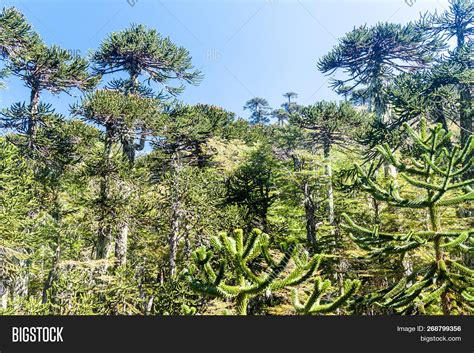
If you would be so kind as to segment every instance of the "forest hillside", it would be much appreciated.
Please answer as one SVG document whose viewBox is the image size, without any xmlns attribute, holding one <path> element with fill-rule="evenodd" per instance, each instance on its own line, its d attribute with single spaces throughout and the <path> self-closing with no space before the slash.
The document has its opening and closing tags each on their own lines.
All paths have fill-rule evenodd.
<svg viewBox="0 0 474 353">
<path fill-rule="evenodd" d="M 11 80 L 21 82 L 28 94 L 18 94 L 16 104 L 0 107 L 0 313 L 4 315 L 368 315 L 469 315 L 474 313 L 474 189 L 472 124 L 474 5 L 471 0 L 451 0 L 447 11 L 422 14 L 418 20 L 406 24 L 384 23 L 360 26 L 345 34 L 325 56 L 315 59 L 313 68 L 331 77 L 331 86 L 340 96 L 340 101 L 316 101 L 309 105 L 300 105 L 297 92 L 282 92 L 281 106 L 271 107 L 264 97 L 255 97 L 241 104 L 249 116 L 239 117 L 223 108 L 205 103 L 190 105 L 180 100 L 180 94 L 190 85 L 198 86 L 206 75 L 195 68 L 189 50 L 141 23 L 110 34 L 85 58 L 58 46 L 45 43 L 23 14 L 11 6 L 0 12 L 0 94 Z M 78 97 L 66 116 L 58 113 L 55 106 L 45 102 L 45 97 L 72 94 Z"/>
</svg>

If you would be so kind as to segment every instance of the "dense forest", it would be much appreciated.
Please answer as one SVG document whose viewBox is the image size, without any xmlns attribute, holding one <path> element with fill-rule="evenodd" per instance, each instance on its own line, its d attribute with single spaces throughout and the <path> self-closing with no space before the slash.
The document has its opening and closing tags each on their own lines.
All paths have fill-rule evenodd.
<svg viewBox="0 0 474 353">
<path fill-rule="evenodd" d="M 190 52 L 151 28 L 138 24 L 109 35 L 85 58 L 57 46 L 47 44 L 16 8 L 4 8 L 0 15 L 0 94 L 13 79 L 22 83 L 30 96 L 17 96 L 18 103 L 0 108 L 0 313 L 4 315 L 411 315 L 467 315 L 474 313 L 473 145 L 472 126 L 474 3 L 470 0 L 451 0 L 447 11 L 421 14 L 418 20 L 406 24 L 386 23 L 359 26 L 343 36 L 329 53 L 316 60 L 313 68 L 331 77 L 331 87 L 341 96 L 340 101 L 317 101 L 307 107 L 298 103 L 298 93 L 282 92 L 281 107 L 270 107 L 267 99 L 256 97 L 241 103 L 249 116 L 241 118 L 218 106 L 207 104 L 188 105 L 179 98 L 188 85 L 198 85 L 206 76 L 194 68 Z M 48 95 L 73 94 L 78 97 L 66 117 L 44 100 Z"/>
</svg>

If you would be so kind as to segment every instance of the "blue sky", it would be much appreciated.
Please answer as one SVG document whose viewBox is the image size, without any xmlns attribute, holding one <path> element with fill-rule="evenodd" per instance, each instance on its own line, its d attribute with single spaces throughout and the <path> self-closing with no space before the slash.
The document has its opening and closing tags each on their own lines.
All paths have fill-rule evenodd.
<svg viewBox="0 0 474 353">
<path fill-rule="evenodd" d="M 325 1 L 273 0 L 175 0 L 171 1 L 144 0 L 0 0 L 0 6 L 14 6 L 23 12 L 48 44 L 56 44 L 74 52 L 86 55 L 90 49 L 96 49 L 108 33 L 126 28 L 131 23 L 142 23 L 154 28 L 177 44 L 186 47 L 192 55 L 195 66 L 203 72 L 206 77 L 198 87 L 189 86 L 179 98 L 188 103 L 207 103 L 221 106 L 244 117 L 249 116 L 242 108 L 246 101 L 255 96 L 266 98 L 274 108 L 279 107 L 283 100 L 282 93 L 293 91 L 299 94 L 299 104 L 309 104 L 319 100 L 339 99 L 328 86 L 328 78 L 319 73 L 316 67 L 317 60 L 337 44 L 337 39 L 356 26 L 384 21 L 403 23 L 417 19 L 420 12 L 437 10 L 442 11 L 449 5 L 447 0 L 416 0 L 412 6 L 407 5 L 404 0 L 382 0 L 376 1 L 358 0 Z M 0 90 L 0 107 L 6 107 L 13 102 L 27 100 L 29 94 L 16 79 L 10 78 L 7 90 Z M 69 104 L 78 97 L 55 96 L 45 93 L 42 100 L 51 103 L 60 113 L 67 113 Z"/>
</svg>

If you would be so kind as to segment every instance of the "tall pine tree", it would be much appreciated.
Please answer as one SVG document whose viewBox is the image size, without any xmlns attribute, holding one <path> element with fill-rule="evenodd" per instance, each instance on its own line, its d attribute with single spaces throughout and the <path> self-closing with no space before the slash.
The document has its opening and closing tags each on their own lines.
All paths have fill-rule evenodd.
<svg viewBox="0 0 474 353">
<path fill-rule="evenodd" d="M 473 251 L 473 229 L 443 229 L 442 222 L 443 209 L 474 200 L 473 179 L 460 181 L 460 177 L 472 167 L 472 161 L 469 156 L 474 146 L 472 138 L 464 148 L 454 147 L 450 151 L 445 147 L 451 133 L 444 131 L 439 124 L 428 130 L 423 122 L 418 133 L 407 124 L 403 125 L 413 141 L 413 148 L 410 155 L 396 156 L 387 144 L 377 147 L 378 151 L 383 158 L 394 165 L 400 173 L 401 180 L 394 179 L 388 186 L 376 180 L 373 175 L 375 162 L 366 170 L 357 165 L 359 182 L 363 189 L 380 201 L 385 202 L 394 207 L 423 211 L 428 214 L 429 224 L 428 229 L 415 229 L 402 233 L 381 232 L 378 225 L 372 228 L 359 226 L 345 214 L 346 224 L 342 226 L 351 233 L 351 237 L 366 253 L 366 259 L 374 259 L 409 253 L 423 249 L 428 261 L 420 261 L 409 276 L 402 278 L 400 282 L 371 295 L 369 301 L 407 313 L 420 312 L 424 313 L 433 305 L 440 307 L 443 314 L 447 315 L 455 313 L 472 313 L 474 272 L 460 263 L 460 253 Z M 408 185 L 421 191 L 413 196 L 406 190 Z"/>
</svg>

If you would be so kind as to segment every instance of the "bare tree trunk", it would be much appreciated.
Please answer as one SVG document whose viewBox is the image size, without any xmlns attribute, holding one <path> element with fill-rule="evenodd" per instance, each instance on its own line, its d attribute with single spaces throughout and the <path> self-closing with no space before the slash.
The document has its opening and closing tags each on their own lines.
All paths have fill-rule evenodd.
<svg viewBox="0 0 474 353">
<path fill-rule="evenodd" d="M 176 204 L 172 210 L 172 226 L 171 233 L 168 240 L 169 246 L 169 259 L 170 275 L 171 277 L 175 276 L 176 272 L 177 245 L 178 245 L 179 222 L 178 218 L 176 214 L 177 213 Z"/>
<path fill-rule="evenodd" d="M 130 230 L 129 214 L 125 214 L 124 218 L 120 224 L 120 230 L 115 242 L 115 251 L 116 263 L 119 267 L 125 265 L 127 261 L 128 243 L 129 232 Z M 127 136 L 122 141 L 123 154 L 127 161 L 129 169 L 132 170 L 135 164 L 136 151 L 144 150 L 145 144 L 145 132 L 143 128 L 138 145 L 135 142 L 135 129 L 138 127 L 133 127 L 128 132 Z M 133 72 L 130 77 L 131 85 L 127 93 L 137 94 L 139 84 L 138 80 L 139 72 Z"/>
<path fill-rule="evenodd" d="M 371 194 L 369 197 L 370 208 L 371 207 L 374 213 L 374 219 L 373 217 L 374 223 L 379 224 L 380 222 L 380 208 L 379 203 Z"/>
<path fill-rule="evenodd" d="M 126 264 L 127 260 L 127 254 L 129 227 L 129 223 L 127 219 L 122 222 L 120 232 L 116 240 L 115 248 L 115 252 L 116 260 L 118 266 L 122 266 Z"/>
<path fill-rule="evenodd" d="M 130 223 L 129 212 L 130 212 L 127 208 L 124 213 L 123 218 L 120 222 L 119 225 L 120 230 L 115 241 L 115 251 L 116 265 L 121 266 L 125 265 L 127 261 L 128 237 L 129 237 Z M 124 184 L 122 187 L 122 194 L 125 199 L 129 200 L 132 192 L 132 186 L 128 186 Z"/>
<path fill-rule="evenodd" d="M 179 176 L 180 169 L 180 165 L 179 156 L 178 152 L 173 155 L 172 164 L 172 171 L 173 175 L 171 215 L 171 232 L 169 236 L 168 242 L 169 248 L 169 262 L 170 274 L 172 278 L 176 273 L 176 260 L 177 256 L 180 227 L 181 206 L 180 183 Z"/>
<path fill-rule="evenodd" d="M 111 127 L 107 126 L 106 129 L 106 135 L 104 143 L 104 150 L 103 157 L 105 166 L 101 176 L 100 188 L 99 195 L 100 215 L 98 229 L 98 239 L 96 249 L 96 259 L 104 259 L 108 258 L 111 249 L 112 235 L 111 216 L 107 206 L 110 196 L 109 194 L 110 190 L 110 169 L 112 154 L 112 146 L 113 144 Z"/>
<path fill-rule="evenodd" d="M 328 183 L 327 185 L 328 189 L 327 193 L 328 199 L 327 206 L 328 204 L 328 220 L 331 225 L 333 225 L 335 221 L 335 216 L 334 195 L 334 191 L 332 179 L 333 174 L 332 173 L 332 163 L 330 154 L 331 150 L 331 144 L 327 139 L 324 144 L 325 171 L 326 176 L 328 179 Z"/>
<path fill-rule="evenodd" d="M 0 308 L 2 309 L 6 309 L 8 305 L 9 289 L 9 281 L 8 276 L 5 270 L 7 268 L 6 264 L 7 260 L 7 257 L 6 250 L 1 247 L 0 248 Z"/>
<path fill-rule="evenodd" d="M 266 182 L 265 186 L 261 185 L 261 192 L 263 203 L 261 204 L 261 208 L 262 228 L 263 232 L 268 233 L 270 232 L 268 221 L 268 214 L 270 206 L 270 189 L 268 184 Z M 269 177 L 270 179 L 270 174 Z"/>
<path fill-rule="evenodd" d="M 27 130 L 28 146 L 31 150 L 34 149 L 35 140 L 37 127 L 37 118 L 39 104 L 40 92 L 36 87 L 31 90 L 30 101 L 29 114 L 27 126 Z"/>
<path fill-rule="evenodd" d="M 307 239 L 310 244 L 316 245 L 317 239 L 317 233 L 315 215 L 315 209 L 314 204 L 311 193 L 310 188 L 306 180 L 303 185 L 304 205 L 305 209 L 306 221 L 306 225 Z"/>
<path fill-rule="evenodd" d="M 432 205 L 429 210 L 429 214 L 431 223 L 431 229 L 435 232 L 439 232 L 441 229 L 439 219 L 434 205 Z M 435 250 L 436 261 L 438 264 L 438 268 L 440 262 L 444 261 L 444 252 L 440 245 L 442 239 L 438 236 L 435 240 L 434 246 Z M 450 315 L 451 311 L 450 304 L 450 300 L 445 290 L 441 295 L 441 305 L 444 315 Z"/>
<path fill-rule="evenodd" d="M 57 272 L 61 258 L 61 228 L 60 230 L 62 216 L 61 211 L 61 207 L 59 201 L 57 191 L 55 194 L 55 205 L 54 210 L 52 215 L 57 227 L 55 256 L 54 255 L 50 272 L 46 281 L 43 288 L 42 301 L 43 304 L 47 303 L 48 299 L 48 291 L 52 286 L 55 279 L 57 275 Z"/>
</svg>

